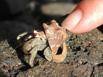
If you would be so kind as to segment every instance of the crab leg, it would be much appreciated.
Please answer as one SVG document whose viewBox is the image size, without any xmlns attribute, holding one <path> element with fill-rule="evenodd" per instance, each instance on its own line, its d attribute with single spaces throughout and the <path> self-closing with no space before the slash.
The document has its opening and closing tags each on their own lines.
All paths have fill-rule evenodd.
<svg viewBox="0 0 103 77">
<path fill-rule="evenodd" d="M 52 53 L 50 47 L 47 47 L 44 51 L 44 55 L 45 57 L 48 61 L 52 61 Z"/>
<path fill-rule="evenodd" d="M 37 48 L 33 48 L 30 52 L 30 58 L 29 63 L 32 68 L 34 65 L 34 60 L 37 54 Z"/>
</svg>

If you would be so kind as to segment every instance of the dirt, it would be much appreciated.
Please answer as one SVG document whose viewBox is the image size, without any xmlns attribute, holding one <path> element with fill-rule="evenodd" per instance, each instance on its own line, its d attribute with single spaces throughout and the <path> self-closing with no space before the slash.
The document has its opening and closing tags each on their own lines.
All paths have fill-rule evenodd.
<svg viewBox="0 0 103 77">
<path fill-rule="evenodd" d="M 39 17 L 34 18 L 30 16 L 24 15 L 21 16 L 16 18 L 12 20 L 1 21 L 0 24 L 0 69 L 0 77 L 103 77 L 103 27 L 100 28 L 84 34 L 77 35 L 69 32 L 69 37 L 66 43 L 67 43 L 68 47 L 68 54 L 64 62 L 60 63 L 56 63 L 47 61 L 45 58 L 44 59 L 40 53 L 36 58 L 35 62 L 34 67 L 31 68 L 28 64 L 27 59 L 28 61 L 29 55 L 25 55 L 19 47 L 20 46 L 17 42 L 16 39 L 17 35 L 25 31 L 32 32 L 35 27 L 39 29 L 41 28 L 39 21 L 42 19 Z M 43 20 L 45 18 L 44 16 Z M 48 20 L 50 20 L 49 18 Z"/>
</svg>

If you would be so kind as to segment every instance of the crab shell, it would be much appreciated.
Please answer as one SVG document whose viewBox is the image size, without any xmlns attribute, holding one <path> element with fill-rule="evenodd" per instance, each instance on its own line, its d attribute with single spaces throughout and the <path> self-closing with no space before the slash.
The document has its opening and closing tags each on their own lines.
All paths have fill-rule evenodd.
<svg viewBox="0 0 103 77">
<path fill-rule="evenodd" d="M 65 43 L 65 41 L 68 37 L 68 36 L 65 29 L 64 28 L 59 26 L 58 23 L 54 20 L 52 20 L 50 25 L 48 25 L 44 23 L 43 25 L 46 36 L 51 50 L 52 52 L 52 57 L 54 62 L 62 62 L 65 58 L 67 54 L 67 47 Z M 61 46 L 62 46 L 62 53 L 58 55 L 57 54 L 58 51 Z"/>
</svg>

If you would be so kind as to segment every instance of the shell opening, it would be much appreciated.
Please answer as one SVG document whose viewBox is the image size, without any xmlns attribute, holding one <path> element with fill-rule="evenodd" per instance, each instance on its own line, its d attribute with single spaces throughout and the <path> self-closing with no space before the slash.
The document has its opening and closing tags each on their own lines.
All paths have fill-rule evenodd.
<svg viewBox="0 0 103 77">
<path fill-rule="evenodd" d="M 61 47 L 59 47 L 57 51 L 56 55 L 58 55 L 62 54 L 63 48 Z"/>
</svg>

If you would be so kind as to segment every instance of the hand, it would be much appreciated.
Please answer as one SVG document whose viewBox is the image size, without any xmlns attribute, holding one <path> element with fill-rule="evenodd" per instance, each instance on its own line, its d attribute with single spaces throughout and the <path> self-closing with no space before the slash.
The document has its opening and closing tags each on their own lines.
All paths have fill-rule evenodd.
<svg viewBox="0 0 103 77">
<path fill-rule="evenodd" d="M 68 30 L 74 33 L 82 33 L 90 31 L 95 28 L 103 24 L 103 0 L 98 0 L 100 1 L 96 0 L 82 0 L 77 6 L 73 12 L 68 16 L 67 17 L 64 21 L 63 20 L 62 26 Z"/>
</svg>

